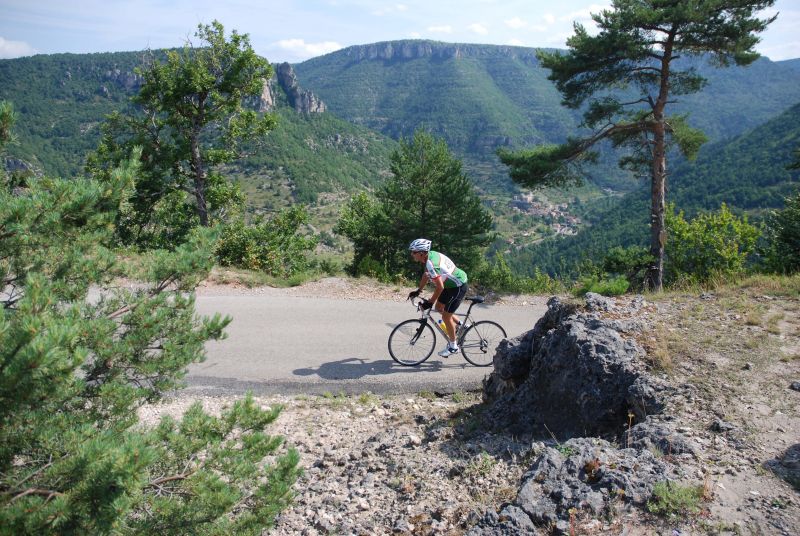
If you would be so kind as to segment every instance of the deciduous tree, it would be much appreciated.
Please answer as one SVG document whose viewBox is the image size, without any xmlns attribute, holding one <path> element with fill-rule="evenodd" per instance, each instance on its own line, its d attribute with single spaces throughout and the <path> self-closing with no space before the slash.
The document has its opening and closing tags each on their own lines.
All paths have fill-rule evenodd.
<svg viewBox="0 0 800 536">
<path fill-rule="evenodd" d="M 128 241 L 148 241 L 146 229 L 156 214 L 167 220 L 166 233 L 187 232 L 193 218 L 202 226 L 210 225 L 214 216 L 232 204 L 241 203 L 243 199 L 237 188 L 222 175 L 220 166 L 242 156 L 242 142 L 246 140 L 251 147 L 277 124 L 272 114 L 260 114 L 242 105 L 245 98 L 261 95 L 264 83 L 273 75 L 272 66 L 253 51 L 247 35 L 234 31 L 227 38 L 222 24 L 216 21 L 209 25 L 199 25 L 197 33 L 198 44 L 189 43 L 180 51 L 167 51 L 164 62 L 153 55 L 146 66 L 138 70 L 143 79 L 141 88 L 133 100 L 137 108 L 132 114 L 112 114 L 105 128 L 105 134 L 96 154 L 90 159 L 89 170 L 101 176 L 128 156 L 133 146 L 142 146 L 142 177 L 137 182 L 131 209 L 123 214 L 123 227 L 129 227 Z"/>
</svg>

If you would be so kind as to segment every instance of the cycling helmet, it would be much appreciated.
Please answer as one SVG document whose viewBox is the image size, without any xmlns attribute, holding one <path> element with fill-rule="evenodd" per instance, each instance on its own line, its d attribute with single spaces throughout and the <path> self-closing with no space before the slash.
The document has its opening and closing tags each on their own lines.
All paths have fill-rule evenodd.
<svg viewBox="0 0 800 536">
<path fill-rule="evenodd" d="M 431 245 L 431 241 L 422 237 L 411 242 L 409 246 L 409 250 L 413 252 L 419 252 L 423 251 L 426 252 L 430 251 Z"/>
</svg>

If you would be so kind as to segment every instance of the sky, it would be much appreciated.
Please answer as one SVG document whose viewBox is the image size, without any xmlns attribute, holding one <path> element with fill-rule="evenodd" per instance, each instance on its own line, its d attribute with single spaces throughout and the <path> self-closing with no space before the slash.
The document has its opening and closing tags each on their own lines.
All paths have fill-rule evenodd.
<svg viewBox="0 0 800 536">
<path fill-rule="evenodd" d="M 43 0 L 0 0 L 0 60 L 38 54 L 107 52 L 179 47 L 193 38 L 198 25 L 220 20 L 228 33 L 233 30 L 248 34 L 254 50 L 271 62 L 298 62 L 354 45 L 401 39 L 429 39 L 448 42 L 566 48 L 565 41 L 572 32 L 573 22 L 581 22 L 591 31 L 594 25 L 588 16 L 610 6 L 610 0 L 329 0 L 89 0 L 67 1 Z M 773 60 L 800 58 L 800 0 L 776 0 L 774 7 L 761 13 L 764 17 L 780 12 L 777 20 L 761 35 L 762 41 L 756 48 L 763 55 Z"/>
</svg>

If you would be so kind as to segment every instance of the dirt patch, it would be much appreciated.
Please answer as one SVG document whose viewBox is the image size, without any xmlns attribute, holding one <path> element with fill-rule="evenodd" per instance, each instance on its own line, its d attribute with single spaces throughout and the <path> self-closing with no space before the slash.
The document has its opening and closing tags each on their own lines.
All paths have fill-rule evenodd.
<svg viewBox="0 0 800 536">
<path fill-rule="evenodd" d="M 317 297 L 352 300 L 385 300 L 401 302 L 406 300 L 408 293 L 416 288 L 412 284 L 408 286 L 392 285 L 365 278 L 328 277 L 291 287 L 249 286 L 243 283 L 219 283 L 220 275 L 218 274 L 200 284 L 196 291 L 198 295 L 255 295 L 278 296 Z M 542 305 L 546 303 L 547 297 L 532 295 L 515 294 L 502 296 L 495 293 L 489 293 L 484 296 L 489 304 L 516 306 Z M 430 296 L 433 289 L 429 286 L 423 296 Z M 471 288 L 467 295 L 473 296 L 477 293 Z"/>
<path fill-rule="evenodd" d="M 696 523 L 711 533 L 800 534 L 800 495 L 790 467 L 786 468 L 783 463 L 800 442 L 800 393 L 791 389 L 792 382 L 800 379 L 800 361 L 796 353 L 799 339 L 797 298 L 761 294 L 759 289 L 739 289 L 700 295 L 674 295 L 658 302 L 659 324 L 667 327 L 665 342 L 672 358 L 672 368 L 664 376 L 680 390 L 680 395 L 670 410 L 682 427 L 701 448 L 691 468 L 711 492 L 711 499 L 707 504 L 707 519 L 699 518 Z"/>
</svg>

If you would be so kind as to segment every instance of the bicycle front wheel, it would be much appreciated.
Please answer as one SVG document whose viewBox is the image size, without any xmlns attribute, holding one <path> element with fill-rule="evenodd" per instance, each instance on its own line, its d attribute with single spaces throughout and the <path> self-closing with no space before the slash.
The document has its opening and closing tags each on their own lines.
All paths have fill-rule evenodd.
<svg viewBox="0 0 800 536">
<path fill-rule="evenodd" d="M 492 364 L 495 351 L 500 341 L 507 337 L 505 330 L 498 324 L 492 321 L 479 321 L 472 325 L 464 334 L 461 344 L 461 353 L 468 362 L 476 366 L 483 367 L 488 366 Z"/>
<path fill-rule="evenodd" d="M 415 319 L 409 319 L 397 325 L 390 334 L 388 342 L 388 347 L 391 357 L 398 363 L 405 366 L 413 366 L 421 364 L 430 357 L 434 350 L 436 341 L 435 332 L 427 322 Z"/>
</svg>

